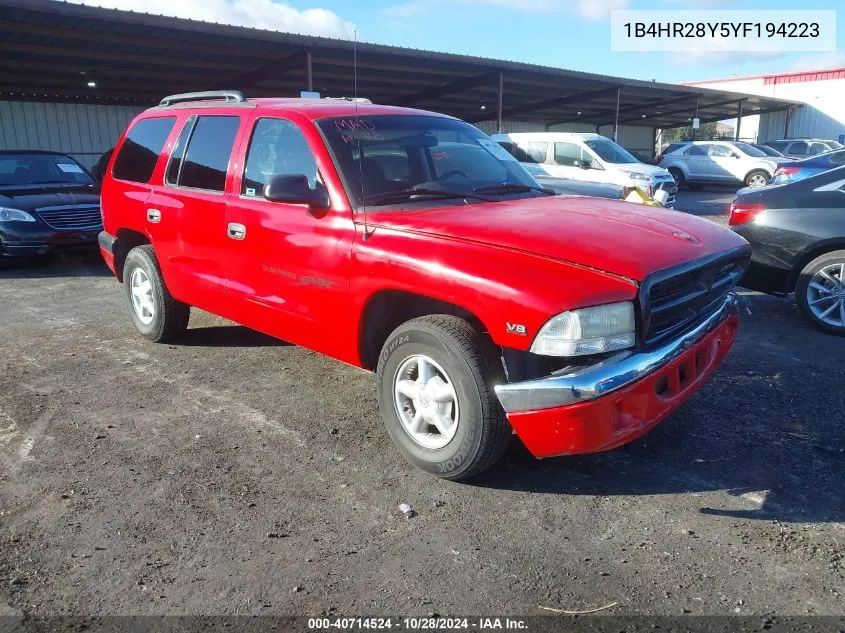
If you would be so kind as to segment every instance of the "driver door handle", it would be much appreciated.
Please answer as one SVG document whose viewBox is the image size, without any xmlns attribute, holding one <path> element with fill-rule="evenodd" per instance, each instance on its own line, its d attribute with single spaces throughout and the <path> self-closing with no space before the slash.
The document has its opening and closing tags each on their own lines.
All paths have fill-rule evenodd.
<svg viewBox="0 0 845 633">
<path fill-rule="evenodd" d="M 227 229 L 227 234 L 229 238 L 236 240 L 243 240 L 246 235 L 246 228 L 243 224 L 237 223 L 229 223 Z"/>
</svg>

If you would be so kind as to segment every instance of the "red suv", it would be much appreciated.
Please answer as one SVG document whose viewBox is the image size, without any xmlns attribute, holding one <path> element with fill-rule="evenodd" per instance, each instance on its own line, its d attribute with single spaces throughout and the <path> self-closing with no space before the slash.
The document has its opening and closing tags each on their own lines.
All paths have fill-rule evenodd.
<svg viewBox="0 0 845 633">
<path fill-rule="evenodd" d="M 750 249 L 742 238 L 711 222 L 681 213 L 588 197 L 555 195 L 539 186 L 504 149 L 470 124 L 436 113 L 343 100 L 247 99 L 235 91 L 172 96 L 134 119 L 116 149 L 101 190 L 105 229 L 99 240 L 104 258 L 124 287 L 132 322 L 151 341 L 172 340 L 186 331 L 191 305 L 376 373 L 378 401 L 390 436 L 410 462 L 438 476 L 459 480 L 484 470 L 498 460 L 514 431 L 535 456 L 547 457 L 612 449 L 645 434 L 701 387 L 730 348 L 737 330 L 738 316 L 731 290 L 748 264 Z"/>
</svg>

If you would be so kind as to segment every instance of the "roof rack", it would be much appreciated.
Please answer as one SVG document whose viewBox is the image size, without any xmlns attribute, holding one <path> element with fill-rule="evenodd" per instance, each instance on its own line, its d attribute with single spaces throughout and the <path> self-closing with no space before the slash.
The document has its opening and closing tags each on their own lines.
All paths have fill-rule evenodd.
<svg viewBox="0 0 845 633">
<path fill-rule="evenodd" d="M 372 104 L 372 101 L 370 99 L 361 97 L 324 97 L 325 100 L 341 101 L 354 102 L 366 104 Z"/>
<path fill-rule="evenodd" d="M 228 103 L 242 103 L 246 101 L 245 95 L 241 91 L 227 90 L 212 91 L 185 93 L 167 96 L 161 100 L 159 106 L 164 107 L 183 102 L 213 100 L 223 100 Z"/>
</svg>

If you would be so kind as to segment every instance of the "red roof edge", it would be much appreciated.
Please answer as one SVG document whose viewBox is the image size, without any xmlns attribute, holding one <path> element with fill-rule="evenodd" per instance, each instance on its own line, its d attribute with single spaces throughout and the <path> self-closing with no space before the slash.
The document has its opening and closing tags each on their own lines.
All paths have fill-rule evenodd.
<svg viewBox="0 0 845 633">
<path fill-rule="evenodd" d="M 763 79 L 764 85 L 832 80 L 845 78 L 845 67 L 838 68 L 813 70 L 751 76 L 735 77 L 687 82 L 682 83 L 681 85 L 697 86 L 706 84 L 730 82 L 735 81 L 743 81 L 755 79 Z"/>
</svg>

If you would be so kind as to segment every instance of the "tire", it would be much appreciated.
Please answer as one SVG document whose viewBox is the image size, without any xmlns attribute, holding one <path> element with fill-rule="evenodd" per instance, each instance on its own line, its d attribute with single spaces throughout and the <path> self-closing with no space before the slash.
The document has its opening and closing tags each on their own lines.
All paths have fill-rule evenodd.
<svg viewBox="0 0 845 633">
<path fill-rule="evenodd" d="M 812 260 L 799 275 L 795 291 L 797 305 L 815 328 L 823 332 L 845 336 L 845 249 L 827 253 Z M 823 292 L 817 289 L 818 286 L 829 289 L 829 292 Z M 834 281 L 830 281 L 822 275 L 822 270 Z M 829 294 L 832 298 L 825 300 L 820 298 Z M 832 307 L 831 313 L 823 316 L 827 310 Z"/>
<path fill-rule="evenodd" d="M 183 335 L 187 328 L 190 314 L 190 307 L 172 297 L 164 281 L 153 247 L 149 244 L 132 248 L 124 260 L 123 279 L 130 315 L 134 325 L 141 335 L 153 342 L 165 342 L 173 340 Z M 139 300 L 133 299 L 133 288 L 138 291 Z M 144 290 L 143 281 L 149 282 L 148 292 Z M 143 297 L 151 303 L 146 303 L 139 298 Z"/>
<path fill-rule="evenodd" d="M 444 479 L 455 480 L 465 479 L 481 472 L 493 465 L 506 449 L 512 433 L 493 389 L 494 384 L 505 381 L 500 355 L 488 337 L 464 319 L 449 315 L 431 315 L 413 319 L 399 326 L 388 338 L 382 349 L 377 369 L 377 390 L 380 410 L 390 436 L 405 458 L 420 469 Z M 451 385 L 454 400 L 448 404 L 440 404 L 430 392 L 425 392 L 415 400 L 396 391 L 398 381 L 419 386 L 420 359 L 425 359 L 431 379 L 425 385 L 435 388 Z M 426 412 L 429 407 L 447 407 L 449 412 L 443 414 L 447 419 L 454 418 L 448 432 L 422 421 L 423 431 L 415 435 L 407 421 L 415 411 Z"/>
<path fill-rule="evenodd" d="M 745 177 L 744 183 L 746 187 L 758 187 L 767 185 L 770 179 L 770 175 L 764 170 L 753 170 Z"/>
<path fill-rule="evenodd" d="M 673 178 L 679 190 L 685 185 L 685 178 L 681 170 L 673 167 L 668 169 L 669 173 Z"/>
</svg>

